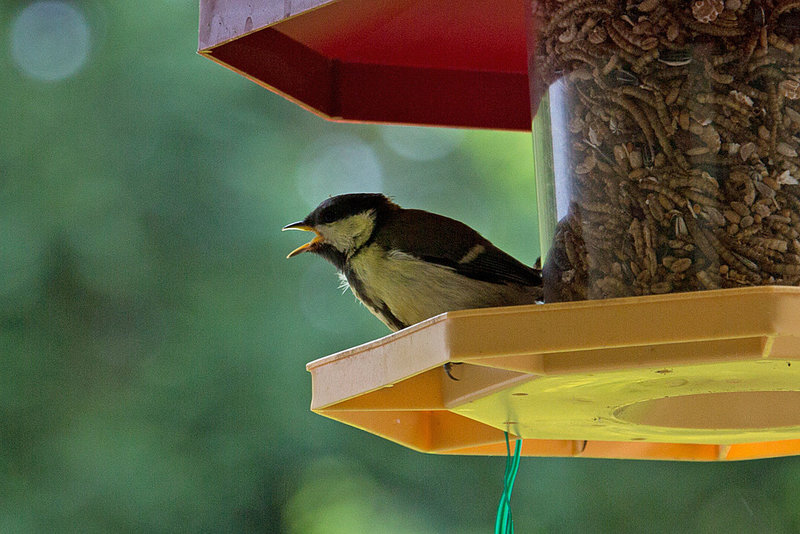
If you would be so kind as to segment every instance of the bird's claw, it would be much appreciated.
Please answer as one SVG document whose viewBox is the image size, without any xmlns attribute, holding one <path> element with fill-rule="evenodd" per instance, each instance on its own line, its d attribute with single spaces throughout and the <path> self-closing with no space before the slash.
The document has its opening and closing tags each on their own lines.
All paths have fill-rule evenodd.
<svg viewBox="0 0 800 534">
<path fill-rule="evenodd" d="M 455 381 L 459 381 L 459 379 L 453 376 L 452 373 L 452 369 L 454 365 L 461 365 L 461 362 L 448 362 L 444 364 L 444 370 L 447 375 L 450 379 Z"/>
</svg>

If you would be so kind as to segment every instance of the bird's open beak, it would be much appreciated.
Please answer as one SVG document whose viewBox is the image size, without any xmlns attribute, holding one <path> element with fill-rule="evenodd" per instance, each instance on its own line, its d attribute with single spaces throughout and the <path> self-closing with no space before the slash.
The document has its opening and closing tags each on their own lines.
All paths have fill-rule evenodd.
<svg viewBox="0 0 800 534">
<path fill-rule="evenodd" d="M 293 257 L 303 252 L 313 250 L 323 239 L 321 235 L 312 227 L 301 221 L 292 223 L 283 227 L 281 231 L 292 230 L 298 230 L 314 232 L 315 236 L 311 241 L 295 249 L 287 255 L 287 259 Z"/>
</svg>

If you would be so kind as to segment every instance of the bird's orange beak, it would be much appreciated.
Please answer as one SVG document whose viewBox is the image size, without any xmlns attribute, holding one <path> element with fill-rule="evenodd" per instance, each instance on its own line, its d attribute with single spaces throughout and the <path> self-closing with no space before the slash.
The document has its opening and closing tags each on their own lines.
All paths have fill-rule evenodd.
<svg viewBox="0 0 800 534">
<path fill-rule="evenodd" d="M 322 236 L 312 227 L 301 221 L 292 223 L 283 227 L 281 231 L 292 230 L 297 230 L 314 232 L 315 236 L 311 241 L 295 249 L 287 255 L 287 259 L 295 256 L 301 253 L 312 250 L 323 240 Z"/>
</svg>

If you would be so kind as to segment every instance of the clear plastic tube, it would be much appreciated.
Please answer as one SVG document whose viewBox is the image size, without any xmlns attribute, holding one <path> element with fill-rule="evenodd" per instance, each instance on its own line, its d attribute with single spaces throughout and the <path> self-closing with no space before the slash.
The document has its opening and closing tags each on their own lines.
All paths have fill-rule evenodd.
<svg viewBox="0 0 800 534">
<path fill-rule="evenodd" d="M 537 0 L 532 3 L 530 46 L 532 102 L 540 109 L 533 126 L 542 243 L 552 243 L 545 255 L 545 299 L 551 301 L 607 298 L 765 284 L 798 285 L 800 275 L 800 7 L 789 1 L 770 3 L 753 0 L 644 0 L 640 2 L 569 0 Z"/>
</svg>

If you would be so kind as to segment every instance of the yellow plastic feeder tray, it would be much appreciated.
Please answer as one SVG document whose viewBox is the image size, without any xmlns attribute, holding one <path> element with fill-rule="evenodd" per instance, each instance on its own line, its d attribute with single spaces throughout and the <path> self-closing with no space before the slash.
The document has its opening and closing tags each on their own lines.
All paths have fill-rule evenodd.
<svg viewBox="0 0 800 534">
<path fill-rule="evenodd" d="M 752 287 L 680 294 L 449 312 L 375 341 L 308 363 L 313 389 L 312 411 L 420 451 L 445 454 L 505 455 L 504 430 L 522 440 L 522 454 L 530 456 L 568 456 L 676 460 L 740 460 L 800 454 L 800 306 L 800 287 Z M 447 362 L 462 363 L 452 367 L 453 381 L 442 368 Z"/>
</svg>

